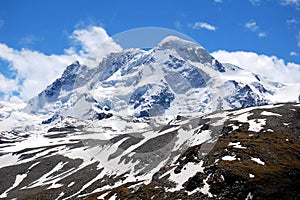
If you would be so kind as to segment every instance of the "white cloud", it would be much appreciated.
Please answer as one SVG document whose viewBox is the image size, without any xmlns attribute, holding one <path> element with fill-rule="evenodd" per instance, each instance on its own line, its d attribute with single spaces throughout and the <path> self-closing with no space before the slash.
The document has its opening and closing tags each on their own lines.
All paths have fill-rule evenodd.
<svg viewBox="0 0 300 200">
<path fill-rule="evenodd" d="M 16 91 L 18 87 L 18 86 L 17 82 L 13 79 L 6 78 L 3 74 L 0 73 L 0 91 L 4 93 L 11 93 L 12 91 Z"/>
<path fill-rule="evenodd" d="M 212 53 L 212 55 L 218 60 L 223 63 L 230 63 L 234 64 L 254 73 L 256 73 L 269 78 L 270 80 L 277 81 L 285 83 L 300 83 L 300 65 L 291 62 L 285 63 L 283 59 L 280 59 L 275 56 L 260 55 L 256 53 L 252 52 L 245 52 L 241 51 L 233 52 L 228 52 L 223 50 L 220 50 Z"/>
<path fill-rule="evenodd" d="M 67 65 L 73 62 L 77 58 L 72 56 L 58 55 L 52 55 L 48 56 L 36 51 L 32 51 L 27 49 L 23 49 L 19 51 L 11 48 L 4 44 L 0 44 L 0 57 L 10 63 L 11 69 L 15 71 L 16 75 L 14 82 L 9 82 L 12 84 L 20 84 L 18 91 L 23 99 L 27 99 L 34 96 L 43 89 L 51 82 L 55 80 L 62 72 Z M 6 93 L 10 93 L 6 89 L 6 91 L 1 88 L 0 91 Z M 35 85 L 28 84 L 33 81 L 37 81 Z"/>
<path fill-rule="evenodd" d="M 213 0 L 217 3 L 222 3 L 222 0 Z"/>
<path fill-rule="evenodd" d="M 296 19 L 292 18 L 290 19 L 288 19 L 287 22 L 288 25 L 294 25 L 298 23 L 298 21 Z"/>
<path fill-rule="evenodd" d="M 258 37 L 261 38 L 266 37 L 268 35 L 264 32 L 260 32 L 259 34 L 258 32 Z"/>
<path fill-rule="evenodd" d="M 107 34 L 105 30 L 103 28 L 94 26 L 92 26 L 87 29 L 77 30 L 76 29 L 73 33 L 70 37 L 70 38 L 75 40 L 79 42 L 81 45 L 84 52 L 91 52 L 97 48 L 103 43 L 108 41 L 111 42 L 112 40 Z"/>
<path fill-rule="evenodd" d="M 108 36 L 106 32 L 102 27 L 92 26 L 87 29 L 77 30 L 76 29 L 70 37 L 70 38 L 79 43 L 82 47 L 83 48 L 79 51 L 80 57 L 85 58 L 84 62 L 88 65 L 91 66 L 96 65 L 101 61 L 103 57 L 105 57 L 108 53 L 120 51 L 122 49 L 119 45 L 114 42 L 112 38 Z"/>
<path fill-rule="evenodd" d="M 259 27 L 256 22 L 257 21 L 251 20 L 249 22 L 245 23 L 245 28 L 250 30 L 254 32 L 258 30 L 259 28 Z"/>
<path fill-rule="evenodd" d="M 255 6 L 255 5 L 259 5 L 261 1 L 262 0 L 248 0 L 252 3 L 251 4 Z"/>
<path fill-rule="evenodd" d="M 64 54 L 60 55 L 46 55 L 40 52 L 27 49 L 17 50 L 7 46 L 6 44 L 0 43 L 0 58 L 6 61 L 10 64 L 10 69 L 13 70 L 16 75 L 16 79 L 10 79 L 0 76 L 0 85 L 1 83 L 0 91 L 6 95 L 12 96 L 11 95 L 13 91 L 17 91 L 22 99 L 26 100 L 36 95 L 44 89 L 52 82 L 61 75 L 66 66 L 77 60 L 82 63 L 91 66 L 96 65 L 104 56 L 113 51 L 119 51 L 121 48 L 108 36 L 103 28 L 94 26 L 81 30 L 75 30 L 70 37 L 81 45 L 82 48 L 78 51 L 74 48 L 65 49 Z"/>
<path fill-rule="evenodd" d="M 194 29 L 206 29 L 210 31 L 214 31 L 218 28 L 214 26 L 205 22 L 197 22 L 191 27 Z"/>
<path fill-rule="evenodd" d="M 257 25 L 256 21 L 252 20 L 251 20 L 247 22 L 246 22 L 244 26 L 246 29 L 251 31 L 257 33 L 257 36 L 260 38 L 266 37 L 268 35 L 264 32 L 260 31 L 260 27 Z"/>
<path fill-rule="evenodd" d="M 298 55 L 297 52 L 293 51 L 291 53 L 290 51 L 290 56 L 297 56 Z"/>
<path fill-rule="evenodd" d="M 296 7 L 300 6 L 300 0 L 281 0 L 281 2 L 284 6 L 285 5 L 298 6 Z"/>
</svg>

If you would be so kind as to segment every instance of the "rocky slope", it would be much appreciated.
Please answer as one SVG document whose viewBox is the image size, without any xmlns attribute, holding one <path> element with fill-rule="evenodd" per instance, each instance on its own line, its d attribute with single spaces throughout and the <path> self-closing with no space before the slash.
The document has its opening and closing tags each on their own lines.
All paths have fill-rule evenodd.
<svg viewBox="0 0 300 200">
<path fill-rule="evenodd" d="M 90 124 L 70 118 L 66 119 L 59 123 L 49 126 L 42 131 L 24 137 L 18 141 L 8 138 L 1 140 L 0 149 L 0 176 L 6 179 L 0 179 L 0 197 L 4 199 L 146 199 L 294 199 L 300 198 L 299 188 L 300 184 L 300 131 L 300 104 L 289 103 L 248 108 L 239 110 L 221 111 L 199 117 L 187 118 L 178 116 L 167 125 L 153 129 L 146 129 L 139 123 L 127 123 L 127 126 L 138 126 L 144 131 L 133 131 L 128 127 L 128 133 L 117 134 L 113 126 L 107 128 L 106 121 L 111 123 L 112 118 L 100 120 L 102 128 L 113 134 L 109 136 L 91 129 Z"/>
</svg>

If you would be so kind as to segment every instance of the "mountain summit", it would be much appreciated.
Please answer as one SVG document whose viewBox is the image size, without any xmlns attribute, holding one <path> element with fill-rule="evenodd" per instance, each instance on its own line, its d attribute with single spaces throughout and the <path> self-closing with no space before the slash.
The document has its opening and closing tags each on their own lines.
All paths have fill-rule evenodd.
<svg viewBox="0 0 300 200">
<path fill-rule="evenodd" d="M 99 113 L 113 115 L 126 116 L 134 118 L 164 117 L 166 118 L 178 115 L 194 115 L 211 112 L 217 110 L 233 108 L 242 108 L 252 106 L 264 105 L 272 102 L 280 92 L 286 88 L 284 84 L 273 82 L 237 67 L 227 64 L 222 64 L 214 58 L 201 46 L 193 42 L 184 40 L 174 36 L 169 36 L 164 39 L 153 49 L 146 51 L 138 49 L 127 49 L 117 53 L 112 53 L 102 60 L 97 67 L 91 68 L 76 62 L 66 68 L 62 76 L 50 85 L 36 97 L 30 100 L 25 110 L 30 113 L 51 114 L 50 119 L 54 119 L 58 116 L 71 116 L 83 119 L 94 119 L 99 117 Z"/>
</svg>

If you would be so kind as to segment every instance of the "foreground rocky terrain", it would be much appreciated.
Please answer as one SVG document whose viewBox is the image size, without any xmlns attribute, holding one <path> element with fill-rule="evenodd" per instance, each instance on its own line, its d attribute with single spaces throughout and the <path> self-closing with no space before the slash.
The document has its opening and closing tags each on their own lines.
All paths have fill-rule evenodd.
<svg viewBox="0 0 300 200">
<path fill-rule="evenodd" d="M 43 129 L 33 131 L 25 133 L 7 132 L 2 132 L 0 140 L 0 178 L 0 199 L 153 199 L 300 199 L 300 104 L 287 103 L 281 104 L 247 108 L 238 110 L 220 111 L 198 117 L 187 118 L 179 115 L 165 126 L 153 127 L 141 122 L 131 122 L 125 120 L 128 127 L 123 134 L 117 134 L 116 128 L 122 126 L 121 119 L 117 124 L 113 124 L 115 116 L 97 121 L 98 127 L 91 128 L 87 121 L 80 121 L 73 118 L 64 119 L 54 125 L 43 125 Z M 108 136 L 100 133 L 102 129 L 112 134 Z M 111 124 L 109 128 L 106 123 Z"/>
</svg>

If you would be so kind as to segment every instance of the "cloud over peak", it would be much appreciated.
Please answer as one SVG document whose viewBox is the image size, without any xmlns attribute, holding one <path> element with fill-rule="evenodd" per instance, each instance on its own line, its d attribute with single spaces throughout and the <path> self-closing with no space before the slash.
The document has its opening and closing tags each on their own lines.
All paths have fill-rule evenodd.
<svg viewBox="0 0 300 200">
<path fill-rule="evenodd" d="M 300 65 L 291 62 L 285 63 L 284 60 L 279 58 L 275 56 L 260 55 L 256 53 L 252 52 L 239 51 L 235 52 L 230 52 L 223 50 L 220 50 L 212 53 L 212 55 L 218 60 L 223 63 L 230 63 L 238 66 L 244 69 L 263 76 L 267 77 L 271 80 L 286 83 L 295 83 L 300 82 Z"/>
<path fill-rule="evenodd" d="M 21 99 L 26 100 L 41 92 L 50 83 L 60 76 L 65 68 L 70 64 L 77 60 L 89 66 L 96 66 L 103 57 L 112 52 L 120 51 L 121 47 L 118 45 L 109 37 L 104 29 L 100 27 L 91 26 L 86 29 L 75 30 L 70 37 L 74 42 L 79 44 L 79 50 L 73 47 L 64 50 L 64 54 L 56 55 L 57 54 L 47 55 L 41 52 L 26 49 L 16 50 L 0 42 L 0 59 L 8 62 L 7 70 L 13 71 L 15 75 L 13 79 L 5 77 L 0 71 L 0 95 L 2 92 L 2 99 L 8 100 L 14 96 L 13 93 L 18 93 Z"/>
</svg>

